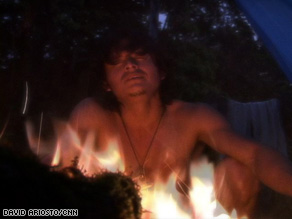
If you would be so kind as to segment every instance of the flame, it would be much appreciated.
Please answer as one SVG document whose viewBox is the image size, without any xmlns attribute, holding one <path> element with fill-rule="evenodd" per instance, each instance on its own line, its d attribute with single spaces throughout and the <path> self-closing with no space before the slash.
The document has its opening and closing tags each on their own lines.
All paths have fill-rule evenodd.
<svg viewBox="0 0 292 219">
<path fill-rule="evenodd" d="M 213 186 L 213 166 L 205 158 L 191 165 L 191 177 L 192 187 L 189 196 L 185 197 L 176 190 L 176 185 L 177 174 L 173 173 L 166 183 L 157 182 L 152 188 L 147 187 L 141 190 L 142 198 L 142 206 L 145 211 L 142 217 L 144 219 L 154 218 L 158 219 L 171 218 L 184 218 L 207 219 L 212 218 L 222 219 L 237 218 L 235 210 L 232 215 L 233 216 L 228 215 L 221 205 L 216 201 Z M 183 201 L 183 197 L 189 199 L 189 206 Z"/>
<path fill-rule="evenodd" d="M 64 152 L 63 161 L 64 159 L 64 166 L 70 165 L 70 161 L 76 156 L 79 158 L 78 163 L 79 168 L 84 171 L 85 175 L 90 175 L 98 173 L 101 170 L 105 169 L 109 171 L 119 171 L 124 172 L 124 165 L 122 160 L 120 154 L 117 141 L 115 139 L 111 139 L 108 143 L 106 150 L 102 151 L 96 151 L 94 147 L 95 145 L 95 134 L 91 131 L 86 137 L 84 143 L 81 142 L 76 132 L 68 125 L 67 125 L 65 130 L 60 138 L 61 138 L 61 147 Z"/>
<path fill-rule="evenodd" d="M 88 175 L 94 174 L 96 172 L 100 169 L 98 160 L 95 160 L 94 151 L 94 146 L 95 136 L 93 133 L 89 133 L 83 145 L 80 145 L 80 143 L 75 145 L 77 148 L 77 149 L 81 151 L 81 153 L 79 157 L 79 168 L 85 170 Z"/>
<path fill-rule="evenodd" d="M 185 218 L 191 218 L 191 209 L 186 209 L 187 206 L 184 206 L 180 201 L 180 196 L 179 192 L 175 188 L 176 178 L 174 172 L 166 183 L 159 182 L 154 185 L 150 189 L 148 185 L 144 190 L 142 185 L 142 191 L 141 189 L 142 199 L 142 207 L 144 210 L 142 217 L 144 219 L 154 218 L 159 219 L 171 218 L 175 219 L 180 218 L 184 219 Z"/>
<path fill-rule="evenodd" d="M 56 138 L 47 139 L 47 140 L 42 139 L 41 132 L 41 127 L 40 125 L 37 129 L 35 127 L 31 121 L 26 121 L 25 125 L 26 127 L 26 133 L 29 146 L 32 152 L 37 155 L 41 162 L 48 165 L 51 165 L 52 161 L 52 157 L 54 156 L 56 149 L 57 146 L 56 141 L 57 143 Z"/>
<path fill-rule="evenodd" d="M 113 172 L 115 171 L 119 171 L 124 172 L 125 170 L 125 168 L 123 160 L 121 159 L 121 155 L 120 155 L 117 141 L 112 139 L 108 144 L 108 148 L 106 151 L 97 153 L 95 155 L 101 165 L 108 170 Z"/>
<path fill-rule="evenodd" d="M 58 142 L 55 153 L 54 154 L 53 160 L 52 161 L 51 166 L 58 166 L 60 162 L 61 155 L 61 151 L 59 143 Z"/>
<path fill-rule="evenodd" d="M 214 180 L 213 175 L 213 167 L 211 163 L 209 163 L 205 157 L 198 162 L 192 164 L 191 169 L 191 176 L 192 188 L 190 194 L 191 200 L 193 207 L 194 214 L 196 219 L 213 218 L 219 218 L 226 219 L 230 217 L 219 203 L 215 200 L 215 194 L 213 184 Z M 237 218 L 236 216 L 235 214 L 235 218 Z"/>
<path fill-rule="evenodd" d="M 157 218 L 193 218 L 197 219 L 214 218 L 230 218 L 219 203 L 218 204 L 215 198 L 213 184 L 213 166 L 204 159 L 199 162 L 193 163 L 191 167 L 191 181 L 192 187 L 187 197 L 176 190 L 176 180 L 178 176 L 174 171 L 170 176 L 167 182 L 156 181 L 154 184 L 148 185 L 140 182 L 143 212 L 142 219 Z M 51 164 L 53 166 L 59 165 L 61 162 L 63 166 L 69 165 L 76 154 L 79 158 L 78 163 L 80 169 L 86 171 L 87 176 L 97 173 L 102 169 L 106 169 L 110 171 L 125 171 L 125 166 L 119 148 L 117 139 L 111 139 L 108 141 L 107 150 L 101 151 L 96 151 L 94 146 L 96 135 L 92 132 L 88 134 L 82 144 L 77 134 L 68 124 L 63 124 L 61 128 L 59 127 L 57 139 L 53 154 Z M 37 152 L 37 146 L 40 140 L 38 137 L 33 138 L 32 134 L 28 134 L 28 138 L 32 148 Z M 27 127 L 28 132 L 32 132 L 32 127 L 28 122 Z M 236 212 L 233 213 L 232 218 L 236 218 Z M 42 149 L 45 144 L 41 141 Z M 185 199 L 188 199 L 187 205 Z"/>
</svg>

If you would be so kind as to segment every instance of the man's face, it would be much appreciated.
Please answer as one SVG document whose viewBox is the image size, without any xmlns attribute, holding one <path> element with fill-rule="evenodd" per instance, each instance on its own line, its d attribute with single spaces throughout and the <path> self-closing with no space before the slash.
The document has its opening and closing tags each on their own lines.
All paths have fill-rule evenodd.
<svg viewBox="0 0 292 219">
<path fill-rule="evenodd" d="M 107 82 L 106 87 L 109 91 L 110 89 L 121 102 L 123 98 L 130 96 L 134 97 L 143 95 L 148 94 L 153 94 L 158 91 L 161 79 L 159 72 L 150 55 L 140 50 L 137 50 L 134 52 L 123 51 L 112 55 L 110 62 L 105 64 L 106 78 Z"/>
</svg>

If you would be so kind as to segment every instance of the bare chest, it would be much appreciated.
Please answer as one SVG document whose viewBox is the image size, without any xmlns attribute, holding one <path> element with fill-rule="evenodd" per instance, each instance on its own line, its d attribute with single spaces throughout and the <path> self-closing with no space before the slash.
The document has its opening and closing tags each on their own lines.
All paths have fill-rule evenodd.
<svg viewBox="0 0 292 219">
<path fill-rule="evenodd" d="M 189 158 L 196 141 L 196 134 L 188 128 L 188 124 L 182 124 L 173 119 L 165 118 L 158 127 L 151 129 L 147 129 L 142 125 L 135 128 L 125 128 L 123 124 L 119 121 L 113 121 L 107 124 L 107 127 L 100 132 L 98 140 L 100 144 L 109 145 L 114 142 L 118 147 L 125 166 L 125 170 L 126 174 L 135 177 L 141 174 L 143 174 L 152 181 L 157 179 L 166 180 L 173 171 L 176 175 L 185 170 L 188 164 Z"/>
</svg>

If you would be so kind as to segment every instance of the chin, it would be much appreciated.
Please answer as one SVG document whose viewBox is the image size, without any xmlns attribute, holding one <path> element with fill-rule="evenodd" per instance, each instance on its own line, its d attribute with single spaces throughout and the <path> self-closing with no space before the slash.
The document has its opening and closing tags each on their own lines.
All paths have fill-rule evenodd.
<svg viewBox="0 0 292 219">
<path fill-rule="evenodd" d="M 129 92 L 129 96 L 138 96 L 145 95 L 146 93 L 147 87 L 146 89 L 145 85 L 136 84 L 132 86 L 131 86 L 128 91 Z"/>
</svg>

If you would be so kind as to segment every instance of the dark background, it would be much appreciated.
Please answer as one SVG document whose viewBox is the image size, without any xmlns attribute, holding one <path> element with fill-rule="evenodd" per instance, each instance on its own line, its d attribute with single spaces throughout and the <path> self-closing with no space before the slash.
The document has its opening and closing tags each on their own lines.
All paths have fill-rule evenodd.
<svg viewBox="0 0 292 219">
<path fill-rule="evenodd" d="M 126 26 L 130 28 L 146 30 L 167 49 L 165 53 L 169 72 L 174 75 L 176 83 L 173 89 L 178 98 L 189 101 L 205 101 L 234 99 L 241 102 L 260 101 L 276 98 L 280 100 L 282 117 L 290 150 L 292 133 L 291 118 L 291 85 L 250 26 L 244 15 L 240 12 L 234 2 L 230 0 L 199 0 L 195 1 L 185 0 L 178 1 L 172 0 L 118 0 L 114 1 L 78 0 L 0 0 L 0 112 L 1 144 L 23 149 L 26 140 L 24 126 L 24 122 L 29 119 L 38 125 L 43 114 L 43 125 L 42 138 L 50 138 L 52 133 L 52 119 L 67 119 L 74 106 L 82 99 L 93 94 L 97 84 L 96 69 L 91 68 L 98 60 L 99 41 L 102 35 L 109 29 L 120 26 Z M 162 12 L 166 18 L 165 24 L 160 23 L 158 17 Z M 23 112 L 26 94 L 28 88 L 28 104 L 25 113 Z"/>
</svg>

